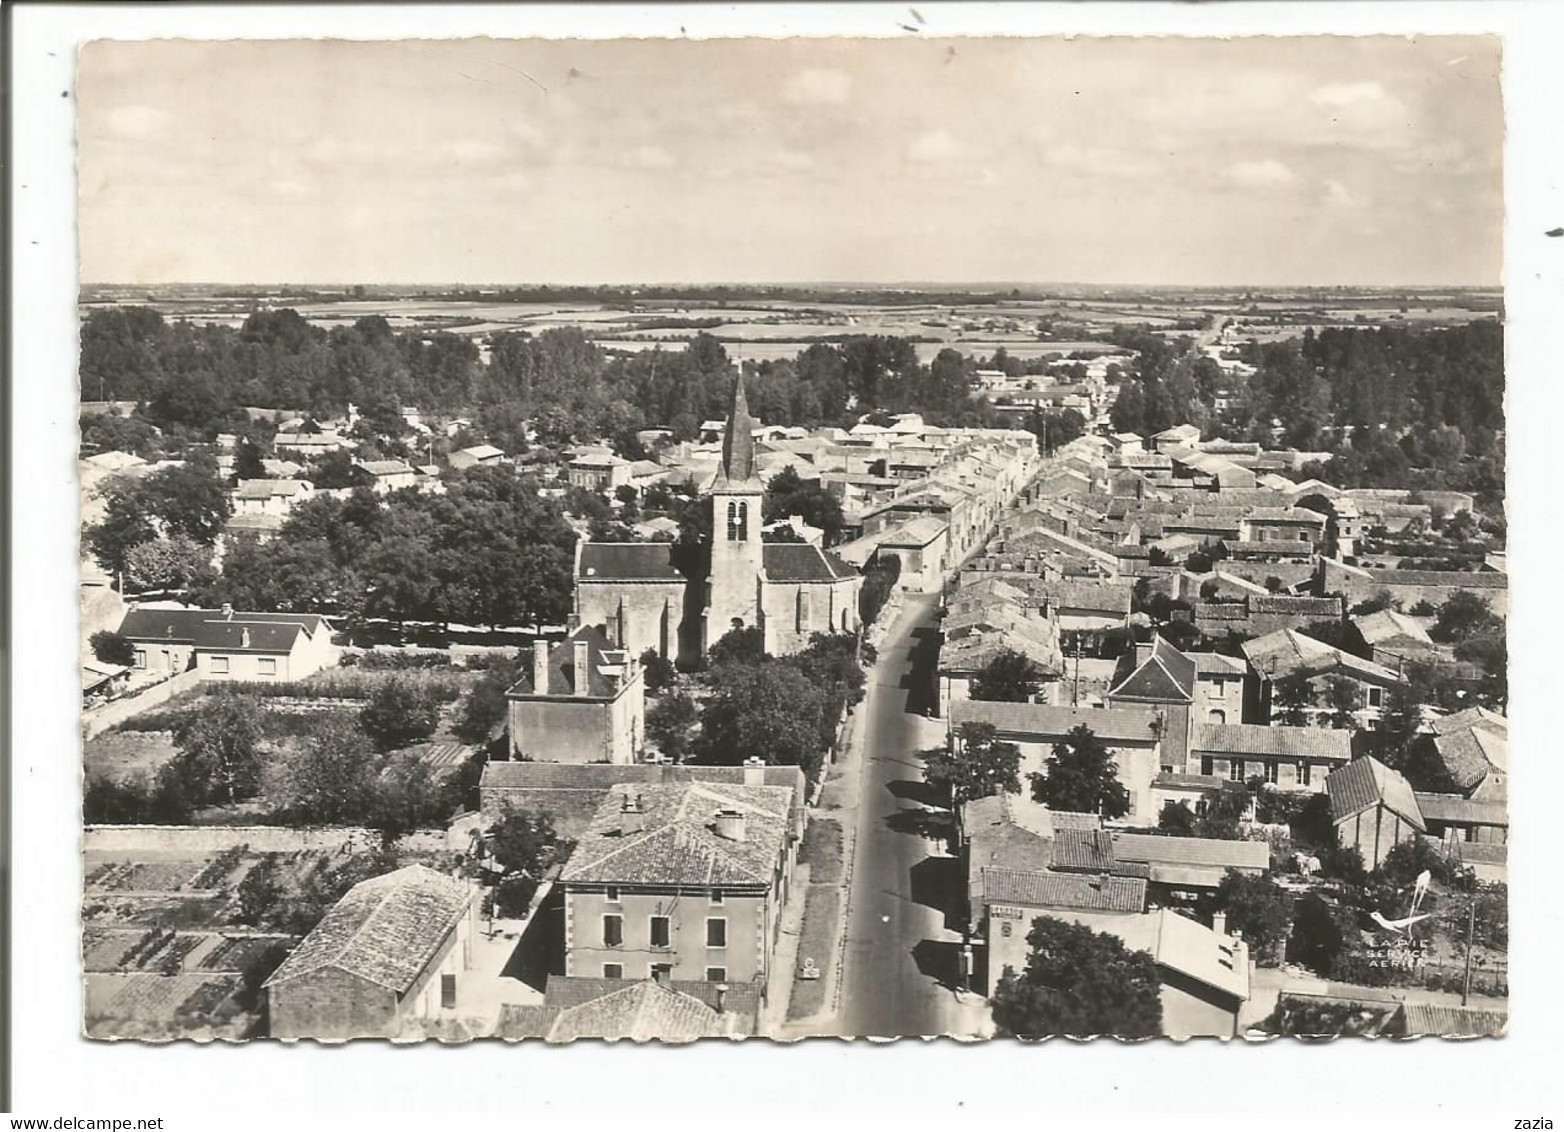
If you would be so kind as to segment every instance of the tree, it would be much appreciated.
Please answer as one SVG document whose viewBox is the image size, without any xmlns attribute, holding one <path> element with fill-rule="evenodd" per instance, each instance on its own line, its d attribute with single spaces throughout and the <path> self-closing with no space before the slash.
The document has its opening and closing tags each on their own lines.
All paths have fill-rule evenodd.
<svg viewBox="0 0 1564 1132">
<path fill-rule="evenodd" d="M 106 664 L 129 666 L 135 663 L 136 648 L 133 642 L 116 631 L 105 629 L 93 633 L 89 639 L 91 649 L 96 659 Z"/>
<path fill-rule="evenodd" d="M 1172 836 L 1183 837 L 1191 837 L 1196 836 L 1195 830 L 1197 817 L 1186 802 L 1169 800 L 1165 802 L 1158 819 L 1158 829 Z"/>
<path fill-rule="evenodd" d="M 1118 778 L 1116 764 L 1109 749 L 1086 724 L 1081 724 L 1071 731 L 1065 740 L 1055 745 L 1046 765 L 1046 773 L 1031 775 L 1033 799 L 1054 810 L 1098 813 L 1105 819 L 1119 818 L 1130 811 L 1130 795 Z"/>
<path fill-rule="evenodd" d="M 1460 642 L 1486 631 L 1499 624 L 1498 618 L 1494 615 L 1488 600 L 1471 591 L 1459 590 L 1448 599 L 1439 609 L 1435 623 L 1429 630 L 1429 636 L 1440 642 Z"/>
<path fill-rule="evenodd" d="M 521 810 L 507 805 L 498 820 L 491 825 L 485 838 L 487 851 L 500 871 L 501 878 L 496 889 L 496 904 L 499 915 L 510 917 L 525 913 L 535 892 L 549 868 L 566 857 L 573 846 L 570 841 L 560 838 L 548 815 Z"/>
<path fill-rule="evenodd" d="M 1347 949 L 1347 942 L 1336 913 L 1330 905 L 1314 893 L 1307 893 L 1296 902 L 1291 934 L 1288 945 L 1289 957 L 1321 975 L 1330 976 L 1338 957 Z"/>
<path fill-rule="evenodd" d="M 742 664 L 758 662 L 765 657 L 763 632 L 757 625 L 730 629 L 708 649 L 708 662 L 714 668 L 734 663 Z"/>
<path fill-rule="evenodd" d="M 998 653 L 980 669 L 971 686 L 970 696 L 973 700 L 1005 702 L 1027 702 L 1042 689 L 1045 674 L 1041 667 L 1025 654 L 1006 648 Z"/>
<path fill-rule="evenodd" d="M 420 829 L 444 827 L 459 803 L 459 784 L 454 774 L 443 779 L 415 751 L 396 751 L 386 758 L 375 784 L 374 800 L 366 824 L 380 833 L 384 844 L 388 846 L 400 837 Z"/>
<path fill-rule="evenodd" d="M 174 590 L 185 589 L 213 575 L 211 547 L 206 547 L 183 535 L 175 535 L 169 538 L 153 539 L 131 548 L 126 557 L 128 580 L 138 590 Z"/>
<path fill-rule="evenodd" d="M 234 473 L 236 480 L 259 479 L 265 477 L 262 449 L 254 440 L 247 437 L 238 440 L 234 455 Z"/>
<path fill-rule="evenodd" d="M 1021 753 L 1017 744 L 998 741 L 996 729 L 990 724 L 967 722 L 958 730 L 956 743 L 951 747 L 937 747 L 924 754 L 924 775 L 927 782 L 949 797 L 953 808 L 958 808 L 971 800 L 1006 793 L 1019 793 Z"/>
<path fill-rule="evenodd" d="M 1243 836 L 1240 822 L 1249 809 L 1251 797 L 1247 791 L 1235 787 L 1218 789 L 1206 792 L 1203 798 L 1204 806 L 1195 824 L 1194 836 L 1203 838 L 1225 840 L 1242 840 Z"/>
<path fill-rule="evenodd" d="M 1357 724 L 1354 714 L 1360 707 L 1362 696 L 1356 681 L 1346 676 L 1333 675 L 1326 680 L 1326 702 L 1331 710 L 1331 726 L 1337 729 L 1354 730 Z"/>
<path fill-rule="evenodd" d="M 659 695 L 676 684 L 678 677 L 677 667 L 654 648 L 648 648 L 639 657 L 644 675 L 646 691 L 654 695 Z"/>
<path fill-rule="evenodd" d="M 479 745 L 487 744 L 506 723 L 509 703 L 506 693 L 519 677 L 516 661 L 507 660 L 488 669 L 476 680 L 467 695 L 454 729 L 456 736 L 464 743 Z"/>
<path fill-rule="evenodd" d="M 430 737 L 438 723 L 438 704 L 427 692 L 410 680 L 397 676 L 383 682 L 372 692 L 368 702 L 360 712 L 359 723 L 365 733 L 383 750 L 393 749 Z"/>
<path fill-rule="evenodd" d="M 645 727 L 647 737 L 654 742 L 662 753 L 676 762 L 682 762 L 691 750 L 695 727 L 699 719 L 699 712 L 693 699 L 686 693 L 676 690 L 656 703 L 647 711 Z"/>
<path fill-rule="evenodd" d="M 701 711 L 701 733 L 694 750 L 701 763 L 735 766 L 750 757 L 760 757 L 770 764 L 800 765 L 812 781 L 823 761 L 822 724 L 825 708 L 824 691 L 790 664 L 728 664 L 712 671 L 713 694 Z"/>
<path fill-rule="evenodd" d="M 198 707 L 184 716 L 174 730 L 174 741 L 179 753 L 162 769 L 170 781 L 165 786 L 175 789 L 197 807 L 222 797 L 230 806 L 257 793 L 260 776 L 264 714 L 257 699 L 248 695 L 217 694 L 204 697 Z"/>
<path fill-rule="evenodd" d="M 362 824 L 371 812 L 383 761 L 351 718 L 335 714 L 323 717 L 310 734 L 281 764 L 269 793 L 276 801 L 276 809 L 292 823 L 302 825 Z"/>
<path fill-rule="evenodd" d="M 1277 715 L 1276 709 L 1280 707 L 1282 720 L 1290 726 L 1306 726 L 1308 722 L 1308 709 L 1315 705 L 1316 691 L 1308 672 L 1297 671 L 1275 680 L 1272 685 L 1271 697 L 1273 718 Z"/>
<path fill-rule="evenodd" d="M 1162 1020 L 1160 984 L 1154 960 L 1148 952 L 1130 950 L 1116 936 L 1048 917 L 1037 917 L 1026 939 L 1031 949 L 1025 970 L 1018 974 L 1007 969 L 998 982 L 993 999 L 993 1017 L 1001 1035 L 1038 1039 L 1058 1035 L 1081 1037 L 1111 1035 L 1122 1038 L 1146 1038 L 1160 1035 Z"/>
<path fill-rule="evenodd" d="M 1291 898 L 1271 880 L 1262 876 L 1249 876 L 1229 869 L 1209 901 L 1211 910 L 1226 913 L 1227 931 L 1240 933 L 1249 944 L 1257 961 L 1272 966 L 1279 958 L 1279 950 L 1287 937 L 1291 920 Z"/>
</svg>

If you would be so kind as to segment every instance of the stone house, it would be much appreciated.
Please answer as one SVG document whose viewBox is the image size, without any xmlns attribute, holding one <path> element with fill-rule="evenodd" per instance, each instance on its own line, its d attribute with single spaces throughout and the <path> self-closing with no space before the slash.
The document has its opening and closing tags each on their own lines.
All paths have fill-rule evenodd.
<svg viewBox="0 0 1564 1132">
<path fill-rule="evenodd" d="M 512 757 L 543 761 L 631 763 L 637 761 L 643 749 L 645 723 L 644 675 L 638 660 L 626 650 L 611 648 L 602 630 L 585 626 L 552 647 L 545 641 L 534 642 L 531 666 L 506 693 L 509 746 Z"/>
<path fill-rule="evenodd" d="M 339 648 L 331 642 L 331 628 L 324 618 L 314 614 L 236 612 L 228 605 L 219 610 L 134 608 L 127 611 L 118 631 L 135 645 L 135 660 L 131 668 L 138 673 L 177 673 L 196 667 L 202 680 L 239 681 L 297 680 L 337 663 Z"/>
</svg>

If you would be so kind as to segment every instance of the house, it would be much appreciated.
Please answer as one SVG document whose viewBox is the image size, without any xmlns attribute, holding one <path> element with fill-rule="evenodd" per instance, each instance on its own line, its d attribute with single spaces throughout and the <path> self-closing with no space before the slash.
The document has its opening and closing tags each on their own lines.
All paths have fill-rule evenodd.
<svg viewBox="0 0 1564 1132">
<path fill-rule="evenodd" d="M 259 514 L 279 516 L 286 516 L 295 505 L 314 497 L 314 487 L 307 481 L 292 479 L 242 479 L 231 495 L 235 515 L 252 515 Z"/>
<path fill-rule="evenodd" d="M 1508 841 L 1509 820 L 1507 805 L 1502 801 L 1481 801 L 1450 794 L 1415 792 L 1415 798 L 1429 835 L 1451 845 L 1455 843 L 1469 843 L 1485 845 L 1505 845 Z"/>
<path fill-rule="evenodd" d="M 478 466 L 499 466 L 505 462 L 505 453 L 494 445 L 482 444 L 452 452 L 449 457 L 449 465 L 456 470 L 465 470 Z"/>
<path fill-rule="evenodd" d="M 1438 658 L 1438 649 L 1427 633 L 1423 622 L 1392 609 L 1384 609 L 1377 612 L 1350 618 L 1351 631 L 1375 663 L 1397 671 L 1412 663 L 1430 663 Z"/>
<path fill-rule="evenodd" d="M 314 433 L 296 432 L 280 432 L 273 438 L 273 447 L 279 456 L 297 456 L 306 460 L 350 447 L 352 443 L 333 430 Z"/>
<path fill-rule="evenodd" d="M 596 451 L 587 451 L 573 457 L 567 467 L 568 482 L 573 486 L 602 494 L 610 494 L 614 489 L 629 483 L 631 475 L 631 463 L 610 452 Z"/>
<path fill-rule="evenodd" d="M 1401 774 L 1369 756 L 1356 760 L 1329 775 L 1326 782 L 1338 843 L 1345 848 L 1354 848 L 1361 854 L 1365 868 L 1376 869 L 1394 846 L 1428 831 L 1418 800 L 1409 784 Z"/>
<path fill-rule="evenodd" d="M 1507 769 L 1508 763 L 1507 718 L 1479 706 L 1432 720 L 1432 734 L 1418 737 L 1414 757 L 1420 761 L 1430 756 L 1442 790 L 1478 801 L 1502 802 L 1507 800 Z"/>
<path fill-rule="evenodd" d="M 510 756 L 542 761 L 631 763 L 640 759 L 644 740 L 644 677 L 639 661 L 625 650 L 612 648 L 605 634 L 596 627 L 582 627 L 553 647 L 543 640 L 534 641 L 532 665 L 506 693 Z"/>
<path fill-rule="evenodd" d="M 1014 743 L 1021 749 L 1023 760 L 1041 771 L 1054 746 L 1066 740 L 1076 728 L 1084 725 L 1110 750 L 1119 780 L 1129 794 L 1131 808 L 1124 820 L 1134 823 L 1155 824 L 1157 816 L 1151 785 L 1162 761 L 1158 712 L 1142 707 L 1077 708 L 1040 704 L 961 700 L 951 704 L 949 738 L 953 750 L 960 750 L 962 727 L 969 722 L 993 725 L 1000 740 Z"/>
<path fill-rule="evenodd" d="M 217 610 L 134 607 L 126 612 L 118 631 L 132 642 L 136 651 L 133 667 L 138 673 L 154 672 L 175 674 L 196 667 L 202 680 L 297 680 L 336 663 L 339 649 L 332 643 L 330 626 L 320 615 L 308 614 L 235 612 L 229 605 Z"/>
<path fill-rule="evenodd" d="M 1284 706 L 1303 715 L 1309 725 L 1320 726 L 1345 709 L 1358 726 L 1373 730 L 1383 716 L 1388 691 L 1403 681 L 1397 672 L 1290 629 L 1282 630 L 1242 643 L 1241 650 L 1259 679 L 1256 701 L 1257 719 L 1273 719 L 1285 708 L 1276 698 L 1277 685 L 1294 677 L 1303 677 L 1309 685 L 1309 696 L 1303 703 Z M 1346 688 L 1345 708 L 1340 697 Z"/>
<path fill-rule="evenodd" d="M 1160 769 L 1177 773 L 1188 771 L 1190 730 L 1195 722 L 1214 723 L 1241 722 L 1244 718 L 1246 666 L 1238 659 L 1215 653 L 1183 653 L 1159 635 L 1120 658 L 1105 701 L 1110 708 L 1133 708 L 1154 713 L 1159 720 L 1161 743 Z"/>
<path fill-rule="evenodd" d="M 798 835 L 791 819 L 795 802 L 792 788 L 764 784 L 764 767 L 746 766 L 743 784 L 700 782 L 616 786 L 609 791 L 561 871 L 565 941 L 565 975 L 637 980 L 661 977 L 695 982 L 766 985 L 796 856 Z"/>
<path fill-rule="evenodd" d="M 261 465 L 266 477 L 279 480 L 297 478 L 304 470 L 304 466 L 290 460 L 271 458 L 262 458 Z"/>
<path fill-rule="evenodd" d="M 1109 874 L 1114 866 L 1111 836 L 1103 831 L 1099 815 L 1049 810 L 1006 793 L 968 801 L 959 810 L 959 837 L 966 868 L 968 920 L 974 931 L 980 931 L 989 904 L 985 874 L 994 869 L 1029 871 L 1047 870 L 1052 874 Z"/>
<path fill-rule="evenodd" d="M 1135 865 L 1143 868 L 1148 881 L 1150 898 L 1157 903 L 1187 902 L 1219 886 L 1229 870 L 1256 876 L 1265 874 L 1270 868 L 1269 844 L 1265 842 L 1114 832 L 1112 838 L 1115 867 L 1123 870 Z"/>
<path fill-rule="evenodd" d="M 1194 625 L 1207 637 L 1221 637 L 1230 632 L 1245 636 L 1260 636 L 1284 629 L 1300 629 L 1319 621 L 1340 621 L 1344 614 L 1344 604 L 1340 596 L 1316 597 L 1253 592 L 1254 586 L 1242 579 L 1232 579 L 1227 583 L 1232 589 L 1244 591 L 1232 599 L 1195 602 Z"/>
<path fill-rule="evenodd" d="M 1256 776 L 1277 789 L 1323 792 L 1326 776 L 1352 759 L 1351 733 L 1344 730 L 1310 727 L 1292 727 L 1269 725 L 1195 723 L 1191 729 L 1189 763 L 1199 768 L 1199 774 L 1245 783 Z"/>
<path fill-rule="evenodd" d="M 1131 607 L 1131 589 L 1124 585 L 1062 578 L 1057 580 L 1046 580 L 1034 587 L 1033 592 L 1047 602 L 1058 624 L 1062 650 L 1068 655 L 1079 653 L 1094 655 L 1099 654 L 1108 632 L 1128 626 Z"/>
<path fill-rule="evenodd" d="M 384 494 L 397 490 L 414 487 L 417 479 L 417 471 L 403 460 L 374 460 L 372 461 L 357 461 L 356 465 L 373 477 L 372 487 L 377 494 Z"/>
<path fill-rule="evenodd" d="M 83 700 L 87 703 L 112 697 L 125 690 L 130 682 L 132 671 L 128 666 L 109 664 L 92 659 L 83 659 L 81 663 L 81 683 Z"/>
<path fill-rule="evenodd" d="M 1200 429 L 1192 425 L 1184 424 L 1166 429 L 1153 435 L 1150 439 L 1151 449 L 1155 452 L 1162 453 L 1174 448 L 1194 445 L 1200 441 Z"/>
<path fill-rule="evenodd" d="M 421 1038 L 427 1026 L 459 1019 L 463 1005 L 462 984 L 472 961 L 472 938 L 476 929 L 475 890 L 470 883 L 419 865 L 411 865 L 354 885 L 266 981 L 271 1036 L 287 1041 L 306 1039 L 341 1041 L 362 1037 Z"/>
<path fill-rule="evenodd" d="M 1250 510 L 1239 522 L 1239 541 L 1245 543 L 1305 543 L 1312 549 L 1322 543 L 1327 523 L 1327 516 L 1305 508 L 1294 506 L 1290 507 L 1257 507 Z"/>
<path fill-rule="evenodd" d="M 257 512 L 240 513 L 236 512 L 224 522 L 224 531 L 226 535 L 238 539 L 250 539 L 263 545 L 277 537 L 286 521 L 283 515 L 273 513 Z"/>
<path fill-rule="evenodd" d="M 900 560 L 899 587 L 909 592 L 924 593 L 936 592 L 943 585 L 948 549 L 948 525 L 937 518 L 925 515 L 889 532 L 880 540 L 877 556 L 881 559 L 894 556 Z"/>
</svg>

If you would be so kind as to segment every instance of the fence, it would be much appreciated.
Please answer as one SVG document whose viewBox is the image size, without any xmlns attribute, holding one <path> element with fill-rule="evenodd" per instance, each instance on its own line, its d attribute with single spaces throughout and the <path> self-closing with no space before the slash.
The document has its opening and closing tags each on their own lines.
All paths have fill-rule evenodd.
<svg viewBox="0 0 1564 1132">
<path fill-rule="evenodd" d="M 206 855 L 246 845 L 254 852 L 290 852 L 304 850 L 323 850 L 347 853 L 372 850 L 382 843 L 379 831 L 358 827 L 212 826 L 100 825 L 85 827 L 82 846 L 85 852 L 123 853 L 154 852 L 195 856 Z M 420 830 L 406 835 L 396 842 L 398 849 L 416 852 L 465 851 L 470 840 L 467 832 L 449 834 L 443 830 Z"/>
<path fill-rule="evenodd" d="M 199 681 L 200 674 L 196 669 L 190 669 L 134 694 L 82 712 L 81 719 L 82 739 L 90 739 L 133 716 L 165 702 L 179 694 L 194 688 Z"/>
</svg>

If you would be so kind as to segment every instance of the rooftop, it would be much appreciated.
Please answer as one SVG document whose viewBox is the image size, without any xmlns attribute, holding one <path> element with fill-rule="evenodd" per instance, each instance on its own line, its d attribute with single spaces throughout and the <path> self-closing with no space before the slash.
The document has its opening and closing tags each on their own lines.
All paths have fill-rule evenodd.
<svg viewBox="0 0 1564 1132">
<path fill-rule="evenodd" d="M 590 579 L 596 581 L 684 581 L 684 576 L 673 563 L 673 543 L 608 543 L 586 542 L 581 545 L 577 573 L 578 580 Z"/>
<path fill-rule="evenodd" d="M 1247 724 L 1197 724 L 1192 726 L 1189 746 L 1192 754 L 1249 756 L 1287 760 L 1319 759 L 1347 762 L 1352 756 L 1351 731 L 1306 727 L 1293 727 Z"/>
<path fill-rule="evenodd" d="M 1154 728 L 1158 714 L 1151 709 L 1129 708 L 1087 708 L 1029 703 L 958 700 L 951 706 L 951 727 L 957 729 L 967 722 L 992 724 L 1002 735 L 1019 735 L 1045 741 L 1062 739 L 1077 727 L 1084 725 L 1106 744 L 1134 744 L 1153 745 L 1157 740 Z"/>
<path fill-rule="evenodd" d="M 1334 821 L 1340 822 L 1376 805 L 1381 805 L 1406 820 L 1419 831 L 1426 831 L 1426 824 L 1411 786 L 1402 775 L 1370 756 L 1353 761 L 1331 773 L 1325 780 Z"/>
<path fill-rule="evenodd" d="M 1015 904 L 1026 907 L 1108 912 L 1137 913 L 1145 910 L 1146 880 L 1139 878 L 1099 875 L 1089 875 L 996 867 L 982 869 L 984 900 L 989 904 Z"/>
</svg>

